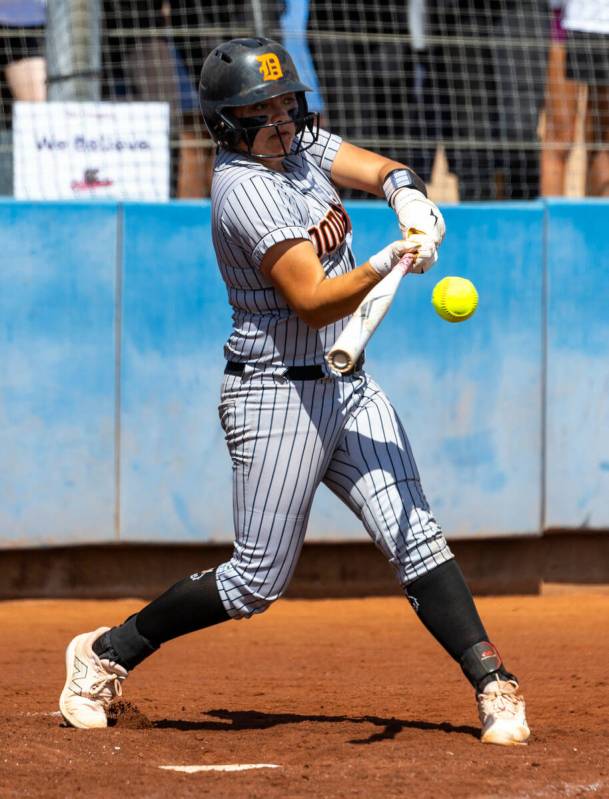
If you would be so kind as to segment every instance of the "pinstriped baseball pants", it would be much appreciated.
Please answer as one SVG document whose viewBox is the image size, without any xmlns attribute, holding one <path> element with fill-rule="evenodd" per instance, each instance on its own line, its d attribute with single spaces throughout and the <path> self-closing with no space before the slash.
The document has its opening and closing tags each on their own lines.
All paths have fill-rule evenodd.
<svg viewBox="0 0 609 799">
<path fill-rule="evenodd" d="M 403 587 L 453 556 L 429 508 L 405 431 L 392 405 L 377 384 L 364 371 L 349 377 L 290 382 L 281 373 L 261 370 L 248 374 L 224 376 L 219 412 L 233 466 L 233 505 L 235 541 L 232 559 L 216 568 L 216 577 L 220 596 L 229 615 L 237 619 L 263 611 L 285 591 L 295 568 L 302 546 L 314 493 L 322 481 L 360 518 L 372 539 L 390 561 Z"/>
</svg>

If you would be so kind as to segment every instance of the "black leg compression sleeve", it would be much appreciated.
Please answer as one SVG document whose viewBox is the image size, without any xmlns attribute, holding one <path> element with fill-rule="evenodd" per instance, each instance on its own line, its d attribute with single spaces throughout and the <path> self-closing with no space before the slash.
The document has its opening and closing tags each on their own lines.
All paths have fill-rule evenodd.
<svg viewBox="0 0 609 799">
<path fill-rule="evenodd" d="M 137 627 L 139 632 L 157 646 L 182 635 L 220 623 L 230 618 L 223 605 L 217 588 L 215 570 L 201 574 L 196 573 L 178 582 L 162 595 L 154 600 L 137 614 Z"/>
<path fill-rule="evenodd" d="M 130 670 L 159 648 L 162 643 L 185 634 L 226 621 L 230 618 L 223 606 L 217 589 L 214 570 L 203 574 L 197 573 L 180 581 L 145 607 L 137 614 L 128 618 L 123 624 L 102 635 L 93 645 L 93 649 L 98 656 L 110 659 Z"/>
<path fill-rule="evenodd" d="M 481 688 L 480 682 L 485 680 L 490 673 L 485 667 L 480 665 L 479 653 L 475 646 L 483 642 L 497 654 L 497 660 L 492 661 L 496 665 L 493 671 L 503 673 L 501 661 L 494 647 L 488 643 L 488 636 L 476 609 L 472 596 L 457 562 L 452 558 L 407 586 L 407 596 L 424 625 L 444 648 L 461 666 L 466 676 L 475 687 Z M 491 660 L 487 659 L 484 663 L 491 665 Z"/>
<path fill-rule="evenodd" d="M 487 635 L 474 604 L 472 596 L 457 562 L 452 558 L 416 580 L 407 586 L 407 595 L 423 624 L 455 660 L 459 661 L 464 651 L 479 641 L 487 639 Z"/>
</svg>

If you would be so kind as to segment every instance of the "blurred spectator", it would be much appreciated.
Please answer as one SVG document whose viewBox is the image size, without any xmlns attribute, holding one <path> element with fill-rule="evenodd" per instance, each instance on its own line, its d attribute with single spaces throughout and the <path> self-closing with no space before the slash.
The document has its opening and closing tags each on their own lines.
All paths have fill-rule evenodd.
<svg viewBox="0 0 609 799">
<path fill-rule="evenodd" d="M 167 4 L 162 0 L 103 0 L 102 67 L 102 98 L 108 100 L 127 100 L 157 102 L 168 102 L 170 107 L 170 130 L 172 139 L 178 138 L 180 127 L 180 89 L 178 73 L 167 30 Z M 172 147 L 172 196 L 176 193 L 178 151 Z"/>
<path fill-rule="evenodd" d="M 461 200 L 532 199 L 539 195 L 540 161 L 537 143 L 537 129 L 544 93 L 550 18 L 547 0 L 429 0 L 430 30 L 433 35 L 443 37 L 443 41 L 433 48 L 433 76 L 437 81 L 436 105 L 441 109 L 443 137 L 452 143 L 447 148 L 447 162 L 459 179 L 459 192 Z"/>
<path fill-rule="evenodd" d="M 105 99 L 126 99 L 156 101 L 166 100 L 177 107 L 178 95 L 177 73 L 166 33 L 167 21 L 163 13 L 166 3 L 162 0 L 103 0 L 103 92 Z"/>
<path fill-rule="evenodd" d="M 46 0 L 0 0 L 0 65 L 3 69 L 6 82 L 14 99 L 29 101 L 42 101 L 46 99 L 46 67 L 44 57 L 44 28 L 46 16 Z"/>
<path fill-rule="evenodd" d="M 365 43 L 359 38 L 353 38 L 353 33 L 361 30 L 363 22 L 359 13 L 359 3 L 354 0 L 347 0 L 331 7 L 325 0 L 309 0 L 308 29 L 310 33 L 310 43 L 314 64 L 325 106 L 328 126 L 336 133 L 352 141 L 360 139 L 367 134 L 366 119 L 370 117 L 370 110 L 365 110 L 365 105 L 370 102 L 369 78 L 366 71 L 367 53 Z"/>
<path fill-rule="evenodd" d="M 609 196 L 609 0 L 566 0 L 563 25 L 567 32 L 567 78 L 588 85 L 588 123 L 586 127 L 586 142 L 591 146 L 588 151 L 587 194 L 598 196 Z"/>
<path fill-rule="evenodd" d="M 430 84 L 429 65 L 422 35 L 424 6 L 422 0 L 413 0 L 400 6 L 385 4 L 365 5 L 359 0 L 345 0 L 339 4 L 329 3 L 325 0 L 310 0 L 309 30 L 311 35 L 311 46 L 329 124 L 333 131 L 364 147 L 374 146 L 376 152 L 409 164 L 424 180 L 429 181 L 435 153 L 434 109 L 429 91 Z M 388 40 L 388 31 L 395 37 Z M 348 192 L 349 197 L 360 193 Z"/>
<path fill-rule="evenodd" d="M 578 99 L 578 84 L 566 78 L 566 33 L 562 25 L 564 8 L 564 0 L 552 0 L 551 46 L 549 52 L 545 101 L 545 126 L 543 136 L 544 145 L 541 158 L 541 193 L 545 196 L 559 196 L 565 194 L 565 180 L 567 161 L 574 142 Z"/>
<path fill-rule="evenodd" d="M 170 22 L 175 53 L 182 81 L 182 126 L 180 142 L 180 162 L 178 176 L 178 196 L 184 198 L 206 197 L 210 195 L 215 149 L 200 115 L 198 99 L 198 86 L 202 64 L 211 49 L 225 39 L 233 38 L 233 34 L 226 32 L 213 34 L 214 27 L 229 28 L 239 25 L 238 15 L 230 13 L 229 5 L 211 4 L 202 0 L 172 0 L 170 6 Z"/>
<path fill-rule="evenodd" d="M 326 124 L 324 112 L 324 104 L 320 92 L 318 79 L 307 40 L 307 29 L 310 11 L 309 0 L 285 0 L 284 9 L 280 19 L 280 26 L 282 34 L 282 43 L 290 53 L 302 82 L 311 88 L 313 92 L 307 93 L 307 102 L 310 110 L 321 114 L 322 125 Z"/>
</svg>

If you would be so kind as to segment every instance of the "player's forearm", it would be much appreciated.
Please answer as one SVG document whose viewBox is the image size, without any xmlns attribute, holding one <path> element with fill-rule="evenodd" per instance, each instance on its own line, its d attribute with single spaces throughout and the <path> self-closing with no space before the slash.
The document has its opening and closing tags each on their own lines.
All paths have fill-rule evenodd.
<svg viewBox="0 0 609 799">
<path fill-rule="evenodd" d="M 320 329 L 354 312 L 371 288 L 390 272 L 407 253 L 412 255 L 419 247 L 403 240 L 394 241 L 375 254 L 364 264 L 336 277 L 328 278 L 311 242 L 307 240 L 292 241 L 288 240 L 275 245 L 267 251 L 262 261 L 261 270 L 285 299 L 292 310 L 310 327 Z"/>
<path fill-rule="evenodd" d="M 399 240 L 386 245 L 383 249 L 371 256 L 367 262 L 351 271 L 334 278 L 327 278 L 321 270 L 317 279 L 310 280 L 305 286 L 299 286 L 297 291 L 291 291 L 285 295 L 291 305 L 307 324 L 318 329 L 326 326 L 354 312 L 373 287 L 399 266 L 401 277 L 412 268 L 417 251 L 418 245 L 412 246 L 409 241 Z"/>
<path fill-rule="evenodd" d="M 298 298 L 298 306 L 293 308 L 304 322 L 315 329 L 320 329 L 353 313 L 370 289 L 380 281 L 381 277 L 368 262 L 347 273 L 333 278 L 324 278 L 310 292 Z"/>
</svg>

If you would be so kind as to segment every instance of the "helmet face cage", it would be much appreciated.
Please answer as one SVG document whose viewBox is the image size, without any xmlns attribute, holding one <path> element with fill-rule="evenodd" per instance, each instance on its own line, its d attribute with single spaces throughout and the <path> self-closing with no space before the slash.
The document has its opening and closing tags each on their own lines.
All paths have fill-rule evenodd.
<svg viewBox="0 0 609 799">
<path fill-rule="evenodd" d="M 225 148 L 239 151 L 238 145 L 241 141 L 246 144 L 248 156 L 263 159 L 276 159 L 308 150 L 317 142 L 319 134 L 319 113 L 309 112 L 304 92 L 296 93 L 297 107 L 288 112 L 291 120 L 277 123 L 269 123 L 265 115 L 240 118 L 236 117 L 229 108 L 219 109 L 217 113 L 223 125 L 225 133 L 218 136 L 217 143 Z M 271 154 L 253 152 L 255 138 L 261 129 L 274 128 L 277 135 L 282 127 L 293 123 L 296 128 L 295 134 L 296 138 L 289 149 L 285 146 L 282 137 L 278 135 L 278 139 L 281 148 L 281 152 Z M 312 140 L 306 144 L 302 143 L 306 129 L 312 134 Z"/>
<path fill-rule="evenodd" d="M 209 54 L 202 68 L 199 95 L 202 114 L 211 136 L 218 145 L 234 151 L 243 152 L 260 159 L 274 159 L 301 152 L 310 148 L 317 140 L 319 132 L 319 115 L 309 112 L 304 92 L 311 89 L 301 82 L 289 53 L 279 43 L 263 38 L 250 39 L 235 39 L 220 45 Z M 296 96 L 297 108 L 289 112 L 292 121 L 270 123 L 266 115 L 239 118 L 233 113 L 233 109 L 272 99 L 291 92 Z M 254 141 L 260 129 L 271 127 L 279 134 L 282 125 L 295 124 L 296 138 L 288 149 L 278 134 L 281 152 L 271 154 L 254 152 Z M 304 144 L 303 139 L 307 129 L 313 137 L 310 143 Z"/>
</svg>

